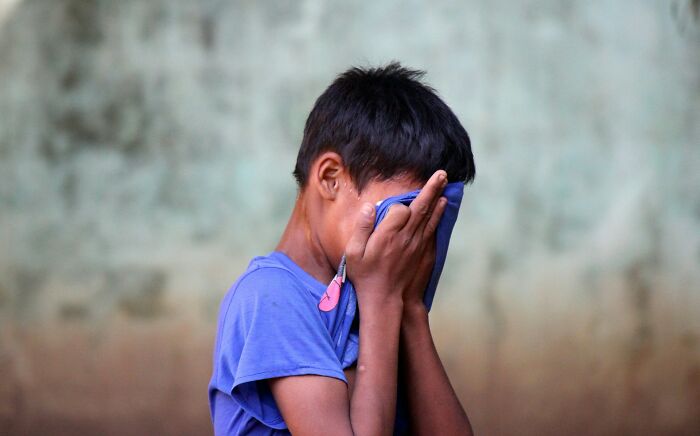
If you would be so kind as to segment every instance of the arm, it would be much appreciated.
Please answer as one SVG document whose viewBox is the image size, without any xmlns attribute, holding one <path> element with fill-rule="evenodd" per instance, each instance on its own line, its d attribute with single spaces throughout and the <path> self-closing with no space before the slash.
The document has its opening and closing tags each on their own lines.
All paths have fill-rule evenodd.
<svg viewBox="0 0 700 436">
<path fill-rule="evenodd" d="M 381 306 L 370 306 L 360 316 L 360 344 L 355 384 L 350 406 L 350 415 L 355 434 L 392 434 L 396 409 L 396 403 L 399 337 L 402 309 L 402 303 L 400 299 L 394 301 L 388 301 Z"/>
<path fill-rule="evenodd" d="M 347 274 L 356 289 L 360 314 L 360 345 L 355 382 L 351 399 L 345 384 L 337 379 L 319 376 L 302 376 L 284 377 L 270 380 L 271 391 L 289 429 L 294 435 L 392 435 L 395 418 L 399 344 L 401 320 L 404 311 L 403 296 L 411 285 L 412 278 L 433 233 L 426 230 L 427 221 L 432 221 L 436 202 L 446 183 L 445 171 L 437 171 L 410 207 L 395 205 L 373 233 L 375 207 L 366 203 L 358 220 L 355 232 L 346 246 Z"/>
<path fill-rule="evenodd" d="M 421 301 L 421 306 L 415 305 L 405 309 L 401 327 L 401 359 L 403 379 L 405 383 L 412 431 L 416 435 L 473 435 L 470 423 L 451 385 L 435 347 L 430 330 L 427 310 Z"/>
<path fill-rule="evenodd" d="M 434 242 L 425 253 L 415 273 L 413 284 L 404 296 L 404 312 L 401 325 L 400 346 L 400 356 L 402 379 L 407 392 L 409 413 L 412 433 L 418 435 L 474 435 L 467 416 L 458 399 L 451 385 L 435 347 L 429 325 L 428 311 L 423 302 L 423 294 L 433 267 L 435 256 L 435 247 Z M 446 203 L 442 198 L 436 205 L 436 212 L 431 220 L 428 225 L 436 228 Z"/>
<path fill-rule="evenodd" d="M 339 379 L 314 375 L 285 377 L 270 380 L 270 386 L 278 406 L 291 432 L 296 435 L 368 435 L 391 434 L 394 421 L 398 359 L 399 333 L 402 310 L 401 299 L 387 300 L 381 311 L 366 305 L 361 317 L 360 328 L 360 347 L 354 388 L 352 398 L 349 398 L 347 386 Z"/>
</svg>

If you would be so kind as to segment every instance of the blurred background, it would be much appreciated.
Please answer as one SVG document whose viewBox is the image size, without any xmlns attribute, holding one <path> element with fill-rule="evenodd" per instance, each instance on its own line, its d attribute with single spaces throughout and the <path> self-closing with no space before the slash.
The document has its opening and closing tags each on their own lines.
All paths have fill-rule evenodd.
<svg viewBox="0 0 700 436">
<path fill-rule="evenodd" d="M 361 3 L 340 1 L 0 0 L 0 433 L 6 435 L 134 434 L 211 434 L 206 395 L 218 302 L 252 257 L 272 251 L 291 211 L 296 191 L 292 171 L 305 120 L 314 101 L 338 73 L 353 65 L 377 65 L 393 60 L 427 71 L 427 78 L 459 116 L 472 137 L 478 178 L 467 190 L 431 319 L 440 354 L 479 435 L 700 435 L 700 0 L 478 1 L 378 1 Z"/>
</svg>

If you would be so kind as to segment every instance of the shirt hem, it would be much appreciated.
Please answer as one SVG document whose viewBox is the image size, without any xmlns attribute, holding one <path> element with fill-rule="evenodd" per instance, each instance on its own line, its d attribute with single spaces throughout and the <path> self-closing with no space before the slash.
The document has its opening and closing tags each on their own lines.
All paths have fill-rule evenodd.
<svg viewBox="0 0 700 436">
<path fill-rule="evenodd" d="M 341 380 L 347 384 L 347 380 L 343 371 L 339 371 L 335 369 L 323 368 L 311 366 L 298 366 L 293 368 L 265 371 L 236 377 L 233 385 L 229 393 L 237 400 L 238 396 L 233 394 L 235 388 L 245 383 L 268 379 L 278 377 L 302 375 L 318 375 L 336 378 Z M 254 411 L 247 409 L 246 404 L 239 401 L 239 405 L 257 420 L 263 424 L 274 429 L 279 430 L 288 429 L 281 415 L 276 417 L 265 419 Z"/>
</svg>

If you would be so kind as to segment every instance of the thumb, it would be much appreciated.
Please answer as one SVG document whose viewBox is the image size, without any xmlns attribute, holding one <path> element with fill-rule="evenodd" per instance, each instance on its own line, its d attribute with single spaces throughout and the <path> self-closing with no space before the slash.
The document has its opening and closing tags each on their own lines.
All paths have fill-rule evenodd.
<svg viewBox="0 0 700 436">
<path fill-rule="evenodd" d="M 346 257 L 352 259 L 358 260 L 363 257 L 368 240 L 374 228 L 375 207 L 370 203 L 364 203 L 361 207 L 355 226 L 355 228 L 346 246 Z"/>
</svg>

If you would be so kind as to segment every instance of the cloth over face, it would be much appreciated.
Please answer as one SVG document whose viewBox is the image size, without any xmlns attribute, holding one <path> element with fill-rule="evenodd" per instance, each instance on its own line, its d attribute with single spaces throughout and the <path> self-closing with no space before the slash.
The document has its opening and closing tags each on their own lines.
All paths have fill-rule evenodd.
<svg viewBox="0 0 700 436">
<path fill-rule="evenodd" d="M 436 231 L 436 258 L 429 282 L 426 288 L 423 301 L 427 308 L 431 308 L 438 282 L 442 272 L 446 258 L 451 234 L 457 218 L 463 195 L 464 185 L 462 182 L 454 182 L 446 185 L 442 194 L 447 200 L 447 204 Z M 408 206 L 419 194 L 421 190 L 417 190 L 388 198 L 382 201 L 377 207 L 375 222 L 375 229 L 386 216 L 391 206 L 398 203 Z"/>
</svg>

